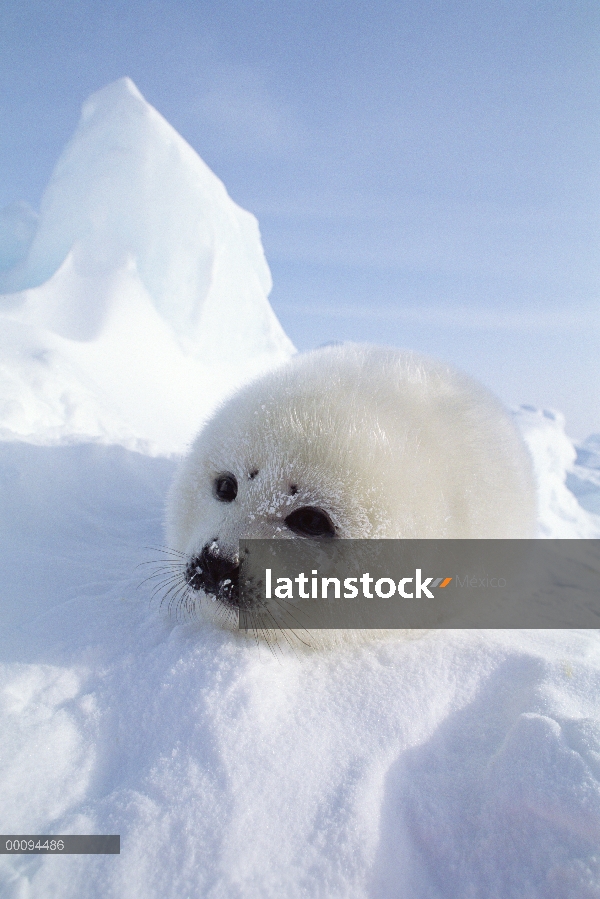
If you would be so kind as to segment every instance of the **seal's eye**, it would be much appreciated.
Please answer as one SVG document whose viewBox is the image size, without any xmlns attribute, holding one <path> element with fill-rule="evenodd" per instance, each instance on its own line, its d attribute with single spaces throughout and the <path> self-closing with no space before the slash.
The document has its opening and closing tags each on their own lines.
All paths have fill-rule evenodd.
<svg viewBox="0 0 600 899">
<path fill-rule="evenodd" d="M 223 502 L 231 502 L 236 499 L 238 488 L 237 480 L 234 475 L 229 473 L 218 475 L 214 482 L 214 493 L 217 499 Z"/>
<path fill-rule="evenodd" d="M 310 537 L 335 537 L 335 529 L 326 513 L 320 509 L 308 506 L 299 508 L 290 514 L 285 520 L 285 524 L 295 533 L 301 536 Z"/>
</svg>

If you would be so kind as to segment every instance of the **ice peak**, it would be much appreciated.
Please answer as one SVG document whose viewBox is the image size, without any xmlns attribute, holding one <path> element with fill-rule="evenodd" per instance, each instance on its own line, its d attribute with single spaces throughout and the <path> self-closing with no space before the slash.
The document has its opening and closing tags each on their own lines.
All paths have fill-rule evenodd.
<svg viewBox="0 0 600 899">
<path fill-rule="evenodd" d="M 240 329 L 248 327 L 248 319 L 268 317 L 270 331 L 279 329 L 266 299 L 272 283 L 263 252 L 256 219 L 233 203 L 221 182 L 170 124 L 146 101 L 130 78 L 122 78 L 96 92 L 84 104 L 81 119 L 72 140 L 65 147 L 42 199 L 39 225 L 25 259 L 2 277 L 0 292 L 22 291 L 46 283 L 58 270 L 75 247 L 79 275 L 86 277 L 121 267 L 124 255 L 133 257 L 143 284 L 157 310 L 190 352 L 202 342 L 202 322 L 214 304 L 231 319 L 231 345 L 245 342 Z"/>
<path fill-rule="evenodd" d="M 42 199 L 39 219 L 21 203 L 0 214 L 0 293 L 7 320 L 0 322 L 5 329 L 18 329 L 27 352 L 16 354 L 6 385 L 15 413 L 9 427 L 13 433 L 39 435 L 51 433 L 115 436 L 118 429 L 106 410 L 118 406 L 123 421 L 137 429 L 137 436 L 169 450 L 187 440 L 208 408 L 218 402 L 221 394 L 294 352 L 267 300 L 271 282 L 255 217 L 234 204 L 222 183 L 171 125 L 147 102 L 129 78 L 123 78 L 96 92 L 84 103 L 78 127 L 60 157 Z M 54 358 L 41 373 L 27 359 Z M 69 365 L 77 390 L 65 387 L 63 374 Z M 95 398 L 103 398 L 94 423 L 85 410 L 95 409 Z M 135 416 L 145 409 L 153 409 L 150 423 Z"/>
<path fill-rule="evenodd" d="M 88 120 L 100 110 L 128 103 L 140 103 L 149 106 L 135 84 L 129 77 L 125 76 L 109 84 L 92 94 L 84 103 L 82 107 L 82 121 Z"/>
<path fill-rule="evenodd" d="M 188 145 L 168 122 L 148 103 L 130 77 L 124 77 L 107 85 L 89 96 L 82 105 L 81 114 L 77 129 L 69 146 L 84 140 L 85 135 L 89 135 L 94 144 L 104 144 L 104 149 L 108 149 L 118 134 L 122 142 L 126 135 L 126 142 L 135 145 L 137 141 L 144 142 L 163 139 Z M 190 146 L 188 151 L 196 155 Z"/>
</svg>

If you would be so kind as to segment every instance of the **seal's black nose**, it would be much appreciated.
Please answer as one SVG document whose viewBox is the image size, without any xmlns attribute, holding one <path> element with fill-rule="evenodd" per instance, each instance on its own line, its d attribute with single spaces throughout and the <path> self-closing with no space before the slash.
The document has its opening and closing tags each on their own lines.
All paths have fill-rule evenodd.
<svg viewBox="0 0 600 899">
<path fill-rule="evenodd" d="M 222 598 L 232 600 L 233 594 L 237 591 L 239 575 L 239 565 L 237 560 L 220 554 L 218 546 L 214 542 L 204 546 L 200 554 L 191 559 L 186 568 L 185 577 L 188 584 L 195 590 L 203 590 L 207 593 L 213 594 Z"/>
<path fill-rule="evenodd" d="M 205 572 L 205 580 L 217 586 L 237 572 L 238 566 L 237 561 L 231 559 L 225 556 L 220 555 L 217 549 L 211 545 L 203 548 L 200 557 L 200 565 Z"/>
</svg>

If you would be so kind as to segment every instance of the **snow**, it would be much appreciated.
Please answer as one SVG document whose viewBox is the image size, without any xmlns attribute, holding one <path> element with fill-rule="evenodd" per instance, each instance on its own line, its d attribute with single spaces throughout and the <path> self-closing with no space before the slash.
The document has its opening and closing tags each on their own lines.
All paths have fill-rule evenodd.
<svg viewBox="0 0 600 899">
<path fill-rule="evenodd" d="M 540 518 L 539 536 L 559 538 L 592 538 L 600 536 L 598 529 L 598 515 L 592 513 L 600 512 L 600 480 L 595 462 L 598 458 L 593 451 L 597 437 L 591 436 L 578 451 L 566 434 L 564 416 L 556 410 L 540 409 L 525 405 L 514 411 L 515 421 L 530 450 L 537 477 Z"/>
<path fill-rule="evenodd" d="M 121 856 L 0 857 L 0 895 L 9 899 L 137 899 L 197 897 L 321 897 L 449 899 L 600 898 L 600 640 L 596 631 L 449 631 L 310 654 L 277 654 L 201 622 L 169 620 L 145 580 L 160 552 L 165 495 L 188 430 L 234 383 L 291 352 L 268 307 L 266 282 L 248 298 L 248 317 L 256 316 L 227 379 L 211 380 L 191 338 L 197 313 L 198 339 L 206 348 L 224 339 L 218 313 L 221 300 L 195 286 L 182 298 L 156 248 L 177 252 L 176 239 L 154 222 L 142 234 L 143 210 L 162 202 L 164 220 L 173 223 L 178 203 L 184 219 L 193 207 L 214 235 L 214 256 L 230 254 L 233 281 L 244 271 L 265 275 L 255 224 L 234 232 L 235 208 L 221 185 L 126 80 L 95 94 L 47 192 L 35 238 L 24 227 L 5 282 L 14 286 L 2 319 L 0 565 L 3 589 L 3 627 L 0 632 L 0 821 L 4 833 L 120 833 Z M 540 536 L 600 537 L 600 440 L 597 435 L 575 449 L 558 412 L 522 407 L 514 413 L 534 459 L 541 497 Z M 173 189 L 173 209 L 163 179 L 207 185 L 203 201 Z M 247 302 L 223 272 L 218 290 L 233 310 Z M 102 245 L 111 261 L 93 268 L 90 246 Z M 105 249 L 112 223 L 122 229 L 110 253 Z M 182 385 L 194 379 L 197 416 Z M 9 221 L 34 221 L 22 206 Z M 121 177 L 117 156 L 130 173 Z"/>
</svg>

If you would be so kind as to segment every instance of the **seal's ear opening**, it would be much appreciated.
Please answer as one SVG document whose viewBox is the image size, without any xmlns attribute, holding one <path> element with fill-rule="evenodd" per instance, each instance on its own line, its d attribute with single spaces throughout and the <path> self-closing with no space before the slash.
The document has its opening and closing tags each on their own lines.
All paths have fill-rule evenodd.
<svg viewBox="0 0 600 899">
<path fill-rule="evenodd" d="M 285 518 L 285 523 L 289 529 L 299 536 L 309 537 L 330 538 L 335 537 L 335 529 L 327 514 L 323 510 L 310 506 L 306 506 L 297 509 Z"/>
</svg>

